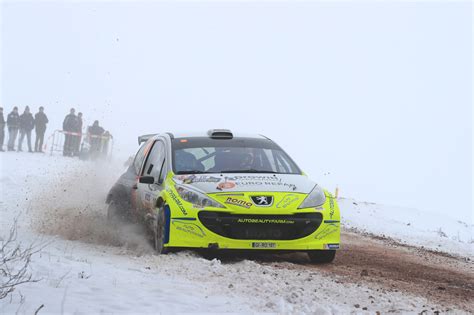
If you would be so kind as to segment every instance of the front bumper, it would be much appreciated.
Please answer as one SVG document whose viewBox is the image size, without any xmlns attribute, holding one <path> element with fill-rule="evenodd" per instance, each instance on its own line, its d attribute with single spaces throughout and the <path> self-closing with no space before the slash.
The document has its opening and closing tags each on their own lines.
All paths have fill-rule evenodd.
<svg viewBox="0 0 474 315">
<path fill-rule="evenodd" d="M 195 217 L 173 217 L 169 219 L 169 241 L 166 246 L 173 247 L 235 249 L 284 250 L 311 250 L 334 249 L 339 248 L 340 238 L 340 220 L 324 219 L 323 213 L 318 212 L 289 215 L 268 215 L 264 216 L 252 215 L 247 216 L 232 214 L 213 215 L 217 212 L 209 212 L 203 211 Z"/>
</svg>

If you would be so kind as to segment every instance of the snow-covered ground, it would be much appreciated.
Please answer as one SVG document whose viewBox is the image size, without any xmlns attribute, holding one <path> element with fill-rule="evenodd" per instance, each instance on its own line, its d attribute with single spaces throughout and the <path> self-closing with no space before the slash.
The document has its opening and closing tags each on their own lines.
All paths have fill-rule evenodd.
<svg viewBox="0 0 474 315">
<path fill-rule="evenodd" d="M 337 313 L 360 312 L 364 307 L 370 312 L 395 310 L 401 312 L 421 311 L 428 302 L 424 298 L 397 291 L 386 291 L 374 286 L 347 281 L 313 268 L 296 268 L 293 263 L 264 264 L 250 260 L 233 260 L 229 261 L 207 260 L 191 252 L 155 256 L 143 236 L 131 226 L 115 230 L 105 226 L 104 195 L 123 169 L 121 163 L 105 163 L 95 164 L 62 157 L 23 153 L 5 153 L 0 156 L 0 237 L 5 237 L 15 217 L 19 217 L 18 240 L 24 247 L 31 243 L 45 244 L 45 249 L 32 257 L 31 270 L 34 278 L 41 281 L 20 285 L 11 296 L 0 301 L 0 314 L 17 313 L 32 314 L 43 304 L 39 314 L 58 313 L 90 314 L 95 313 L 123 313 L 226 312 L 243 313 L 258 312 L 297 313 Z M 341 205 L 345 225 L 377 234 L 393 237 L 405 242 L 464 255 L 472 253 L 472 228 L 431 214 L 428 221 L 425 214 L 417 210 L 393 208 L 341 199 Z"/>
<path fill-rule="evenodd" d="M 343 225 L 347 228 L 353 228 L 361 232 L 365 232 L 380 236 L 393 238 L 401 243 L 425 248 L 464 257 L 473 257 L 474 253 L 474 226 L 470 224 L 444 216 L 435 213 L 414 209 L 383 205 L 367 202 L 360 202 L 355 200 L 339 198 L 338 202 L 341 209 Z"/>
</svg>

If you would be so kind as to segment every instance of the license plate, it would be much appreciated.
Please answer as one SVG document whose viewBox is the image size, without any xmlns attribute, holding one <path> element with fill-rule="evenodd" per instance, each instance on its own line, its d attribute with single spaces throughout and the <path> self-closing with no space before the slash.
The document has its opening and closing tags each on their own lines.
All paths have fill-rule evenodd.
<svg viewBox="0 0 474 315">
<path fill-rule="evenodd" d="M 276 248 L 276 243 L 266 242 L 253 242 L 252 245 L 253 248 Z"/>
</svg>

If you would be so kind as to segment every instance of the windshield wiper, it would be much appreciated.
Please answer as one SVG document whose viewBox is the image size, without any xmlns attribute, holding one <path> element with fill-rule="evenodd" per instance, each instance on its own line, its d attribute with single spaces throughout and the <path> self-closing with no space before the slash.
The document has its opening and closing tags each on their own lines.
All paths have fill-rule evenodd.
<svg viewBox="0 0 474 315">
<path fill-rule="evenodd" d="M 247 169 L 249 170 L 227 170 L 219 172 L 221 173 L 266 173 L 279 174 L 278 172 L 265 170 Z"/>
</svg>

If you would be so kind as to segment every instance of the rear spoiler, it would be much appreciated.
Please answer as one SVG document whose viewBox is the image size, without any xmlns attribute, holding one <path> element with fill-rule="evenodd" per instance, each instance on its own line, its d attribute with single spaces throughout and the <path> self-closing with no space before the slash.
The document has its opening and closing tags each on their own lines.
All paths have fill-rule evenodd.
<svg viewBox="0 0 474 315">
<path fill-rule="evenodd" d="M 147 134 L 145 135 L 139 136 L 138 139 L 138 144 L 141 145 L 142 143 L 147 141 L 154 136 L 158 134 Z"/>
</svg>

